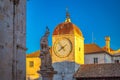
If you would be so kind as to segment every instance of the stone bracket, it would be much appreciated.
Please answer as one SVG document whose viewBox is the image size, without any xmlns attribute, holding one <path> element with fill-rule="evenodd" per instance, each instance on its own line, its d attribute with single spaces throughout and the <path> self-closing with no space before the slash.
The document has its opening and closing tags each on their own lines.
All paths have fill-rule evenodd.
<svg viewBox="0 0 120 80">
<path fill-rule="evenodd" d="M 20 0 L 9 0 L 12 1 L 14 5 L 18 5 Z"/>
</svg>

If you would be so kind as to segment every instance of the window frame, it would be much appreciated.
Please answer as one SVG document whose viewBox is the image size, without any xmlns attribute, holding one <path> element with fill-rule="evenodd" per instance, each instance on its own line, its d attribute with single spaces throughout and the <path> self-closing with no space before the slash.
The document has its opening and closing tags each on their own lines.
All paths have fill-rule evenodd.
<svg viewBox="0 0 120 80">
<path fill-rule="evenodd" d="M 95 57 L 93 59 L 94 64 L 98 64 L 98 59 L 99 58 Z"/>
<path fill-rule="evenodd" d="M 29 61 L 29 67 L 34 67 L 34 61 Z"/>
</svg>

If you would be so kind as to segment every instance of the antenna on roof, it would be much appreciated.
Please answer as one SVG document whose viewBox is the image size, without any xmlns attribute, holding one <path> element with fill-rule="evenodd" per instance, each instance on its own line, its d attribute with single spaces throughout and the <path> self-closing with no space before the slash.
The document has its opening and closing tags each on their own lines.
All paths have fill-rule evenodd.
<svg viewBox="0 0 120 80">
<path fill-rule="evenodd" d="M 94 42 L 95 38 L 94 37 L 94 33 L 92 31 L 92 44 L 96 42 Z"/>
</svg>

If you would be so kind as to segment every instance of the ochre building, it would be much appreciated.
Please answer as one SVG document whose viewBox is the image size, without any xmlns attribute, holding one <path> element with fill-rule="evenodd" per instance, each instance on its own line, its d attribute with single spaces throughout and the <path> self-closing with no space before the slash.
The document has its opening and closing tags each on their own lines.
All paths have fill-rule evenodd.
<svg viewBox="0 0 120 80">
<path fill-rule="evenodd" d="M 40 61 L 39 54 L 40 56 L 40 51 L 37 51 L 30 54 L 27 54 L 26 57 L 26 80 L 30 80 L 28 79 L 32 80 L 37 79 L 40 77 L 38 73 L 36 72 L 40 70 L 39 65 L 40 67 Z"/>
</svg>

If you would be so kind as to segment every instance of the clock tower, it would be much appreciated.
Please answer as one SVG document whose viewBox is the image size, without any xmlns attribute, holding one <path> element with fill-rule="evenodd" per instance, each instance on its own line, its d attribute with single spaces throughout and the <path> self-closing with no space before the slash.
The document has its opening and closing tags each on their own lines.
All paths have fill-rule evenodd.
<svg viewBox="0 0 120 80">
<path fill-rule="evenodd" d="M 80 64 L 84 64 L 84 38 L 81 31 L 80 30 L 76 25 L 71 22 L 69 13 L 68 12 L 67 10 L 66 14 L 66 18 L 65 22 L 58 24 L 55 29 L 52 35 L 52 56 L 53 66 L 56 72 L 57 71 L 58 73 L 54 75 L 54 80 L 74 80 L 73 76 L 76 71 L 80 66 Z"/>
</svg>

